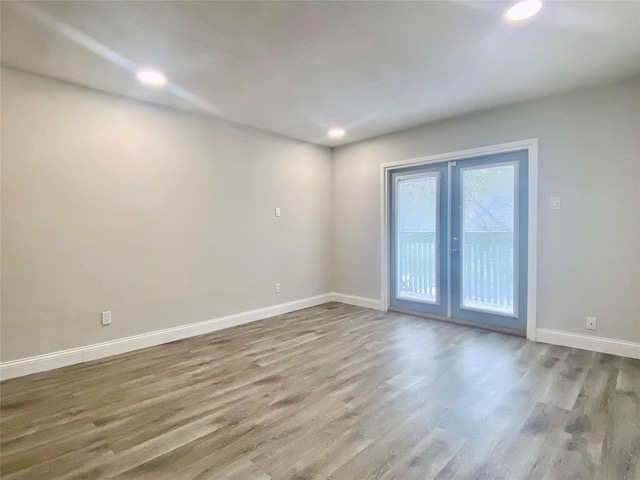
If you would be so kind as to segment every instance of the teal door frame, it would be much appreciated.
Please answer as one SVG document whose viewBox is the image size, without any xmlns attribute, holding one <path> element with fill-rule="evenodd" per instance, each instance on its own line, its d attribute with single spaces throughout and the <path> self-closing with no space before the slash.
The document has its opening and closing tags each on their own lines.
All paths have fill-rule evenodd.
<svg viewBox="0 0 640 480">
<path fill-rule="evenodd" d="M 449 309 L 448 267 L 448 216 L 447 207 L 449 199 L 448 164 L 439 163 L 420 166 L 414 166 L 394 171 L 390 177 L 392 197 L 389 206 L 390 210 L 389 216 L 392 220 L 390 240 L 390 252 L 395 252 L 397 247 L 396 210 L 398 201 L 397 194 L 397 185 L 399 180 L 414 177 L 419 174 L 437 174 L 437 194 L 436 251 L 436 259 L 437 263 L 436 274 L 437 293 L 435 302 L 422 302 L 412 301 L 399 295 L 398 280 L 398 265 L 396 255 L 390 255 L 390 286 L 391 290 L 390 305 L 395 308 L 417 311 L 423 313 L 440 316 L 447 316 Z"/>
<path fill-rule="evenodd" d="M 537 218 L 535 203 L 537 196 L 537 139 L 525 141 L 400 162 L 384 164 L 381 168 L 384 196 L 383 272 L 387 275 L 382 281 L 383 289 L 382 310 L 389 307 L 417 311 L 429 314 L 491 325 L 495 327 L 526 331 L 528 338 L 535 339 L 535 295 L 531 303 L 531 292 L 535 293 L 536 261 L 535 237 Z M 460 169 L 469 166 L 512 162 L 516 167 L 519 196 L 516 221 L 519 234 L 517 240 L 517 273 L 516 310 L 513 315 L 494 314 L 462 307 L 460 303 L 460 258 L 451 252 L 455 249 L 451 242 L 453 238 L 460 238 Z M 396 237 L 393 226 L 395 200 L 393 196 L 394 188 L 392 181 L 402 176 L 423 171 L 440 171 L 440 195 L 449 194 L 450 211 L 446 212 L 447 218 L 440 222 L 440 279 L 441 301 L 439 305 L 418 305 L 396 298 L 396 263 L 394 256 Z M 446 281 L 441 278 L 446 266 L 450 276 Z M 446 297 L 448 301 L 446 310 L 442 302 Z M 445 209 L 441 208 L 439 214 L 443 215 Z M 528 242 L 533 237 L 534 243 Z"/>
<path fill-rule="evenodd" d="M 451 253 L 450 257 L 451 267 L 451 302 L 450 317 L 475 323 L 525 332 L 527 324 L 527 272 L 528 266 L 527 257 L 528 175 L 527 151 L 518 151 L 490 155 L 467 159 L 455 162 L 451 169 Z M 462 172 L 466 169 L 481 167 L 514 166 L 515 183 L 514 228 L 515 235 L 513 249 L 514 270 L 513 314 L 483 311 L 463 305 L 462 292 L 462 260 L 464 251 L 462 221 L 463 199 L 462 182 Z"/>
</svg>

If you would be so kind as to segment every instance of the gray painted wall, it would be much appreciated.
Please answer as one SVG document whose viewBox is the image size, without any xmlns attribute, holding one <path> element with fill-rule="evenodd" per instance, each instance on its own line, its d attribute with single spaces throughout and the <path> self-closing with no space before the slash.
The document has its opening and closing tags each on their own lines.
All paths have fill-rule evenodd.
<svg viewBox="0 0 640 480">
<path fill-rule="evenodd" d="M 538 327 L 636 342 L 640 341 L 640 79 L 636 79 L 583 90 L 466 116 L 334 149 L 333 189 L 334 217 L 334 290 L 341 293 L 380 299 L 380 195 L 379 176 L 382 163 L 537 137 L 539 142 Z M 587 315 L 598 317 L 598 329 L 595 333 L 585 329 Z M 557 195 L 562 198 L 562 210 L 549 210 L 549 197 Z"/>
<path fill-rule="evenodd" d="M 380 163 L 535 137 L 540 139 L 538 327 L 585 334 L 586 315 L 599 317 L 597 336 L 640 342 L 640 79 L 584 90 L 458 118 L 335 149 L 332 158 L 330 150 L 213 119 L 145 104 L 2 68 L 2 156 L 1 361 L 6 361 L 158 330 L 330 292 L 380 299 L 379 234 L 379 167 Z M 563 210 L 550 212 L 547 202 L 552 195 L 562 196 Z M 100 311 L 113 311 L 113 325 L 100 327 Z M 274 295 L 274 282 L 282 282 L 283 294 Z M 283 217 L 275 219 L 273 207 L 282 207 Z"/>
<path fill-rule="evenodd" d="M 331 288 L 331 150 L 237 125 L 149 105 L 2 68 L 2 325 L 1 359 L 5 361 L 71 348 L 181 325 L 330 292 Z M 113 311 L 113 325 L 100 326 L 100 311 Z M 282 283 L 282 294 L 274 295 L 274 283 Z M 282 208 L 282 217 L 274 218 L 275 206 Z"/>
</svg>

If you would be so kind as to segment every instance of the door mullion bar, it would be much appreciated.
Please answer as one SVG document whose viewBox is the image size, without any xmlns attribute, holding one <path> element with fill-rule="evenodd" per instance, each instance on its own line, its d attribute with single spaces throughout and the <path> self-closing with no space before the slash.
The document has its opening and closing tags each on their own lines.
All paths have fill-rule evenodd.
<svg viewBox="0 0 640 480">
<path fill-rule="evenodd" d="M 452 290 L 451 277 L 451 269 L 452 229 L 452 211 L 451 207 L 452 203 L 452 180 L 453 168 L 456 164 L 455 160 L 448 162 L 447 187 L 447 253 L 446 257 L 447 267 L 447 317 L 452 317 L 452 307 L 451 294 Z"/>
</svg>

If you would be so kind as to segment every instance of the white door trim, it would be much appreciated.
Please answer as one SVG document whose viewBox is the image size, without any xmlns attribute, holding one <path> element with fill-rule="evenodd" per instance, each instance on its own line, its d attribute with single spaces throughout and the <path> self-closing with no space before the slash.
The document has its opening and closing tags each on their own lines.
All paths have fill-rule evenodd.
<svg viewBox="0 0 640 480">
<path fill-rule="evenodd" d="M 536 340 L 536 330 L 537 270 L 537 219 L 538 207 L 537 203 L 538 191 L 538 138 L 523 140 L 422 157 L 385 163 L 381 164 L 380 171 L 380 214 L 381 272 L 381 288 L 382 310 L 387 311 L 389 303 L 389 260 L 388 249 L 389 225 L 390 221 L 388 211 L 389 202 L 388 179 L 393 170 L 409 166 L 465 159 L 480 156 L 522 150 L 526 150 L 528 154 L 529 174 L 528 213 L 528 247 L 527 328 L 526 337 L 531 340 Z"/>
</svg>

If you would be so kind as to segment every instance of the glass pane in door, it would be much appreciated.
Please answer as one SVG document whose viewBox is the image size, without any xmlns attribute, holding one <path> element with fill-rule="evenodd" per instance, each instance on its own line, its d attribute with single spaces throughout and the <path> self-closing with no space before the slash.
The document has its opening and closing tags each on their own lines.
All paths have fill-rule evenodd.
<svg viewBox="0 0 640 480">
<path fill-rule="evenodd" d="M 396 177 L 396 213 L 395 217 L 396 249 L 396 298 L 418 302 L 439 304 L 439 291 L 437 279 L 439 278 L 438 212 L 439 204 L 439 172 L 424 173 Z"/>
<path fill-rule="evenodd" d="M 516 216 L 517 208 L 515 191 L 517 168 L 514 163 L 467 167 L 461 170 L 461 220 L 462 224 L 461 253 L 461 308 L 514 316 L 517 311 L 517 260 Z"/>
</svg>

